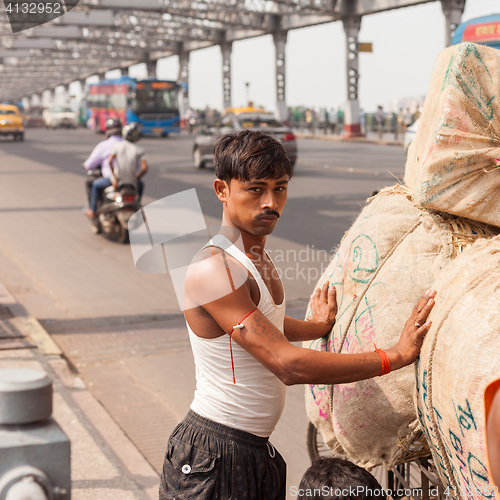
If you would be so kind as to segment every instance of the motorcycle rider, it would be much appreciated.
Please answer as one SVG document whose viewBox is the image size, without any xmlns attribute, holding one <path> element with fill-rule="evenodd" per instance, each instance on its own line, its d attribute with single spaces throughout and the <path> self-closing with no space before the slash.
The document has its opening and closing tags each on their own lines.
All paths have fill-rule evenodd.
<svg viewBox="0 0 500 500">
<path fill-rule="evenodd" d="M 115 145 L 109 158 L 109 162 L 113 175 L 111 182 L 115 189 L 120 181 L 130 182 L 137 186 L 138 193 L 140 201 L 143 192 L 144 184 L 141 178 L 146 174 L 148 167 L 145 155 L 145 150 L 141 147 L 135 144 L 139 139 L 141 135 L 140 128 L 137 123 L 133 122 L 123 127 L 122 136 L 125 140 Z"/>
<path fill-rule="evenodd" d="M 107 187 L 111 185 L 112 171 L 109 162 L 110 155 L 116 145 L 123 141 L 122 134 L 122 124 L 120 120 L 116 118 L 109 118 L 106 123 L 107 138 L 96 146 L 86 161 L 81 165 L 87 170 L 93 170 L 100 166 L 101 168 L 102 177 L 97 179 L 88 179 L 86 183 L 89 206 L 84 213 L 90 218 L 94 219 L 98 200 L 103 190 Z"/>
</svg>

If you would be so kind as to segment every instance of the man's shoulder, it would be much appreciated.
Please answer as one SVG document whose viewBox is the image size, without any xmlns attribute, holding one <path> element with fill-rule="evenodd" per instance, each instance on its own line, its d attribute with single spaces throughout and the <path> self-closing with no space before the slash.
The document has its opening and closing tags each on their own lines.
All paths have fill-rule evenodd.
<svg viewBox="0 0 500 500">
<path fill-rule="evenodd" d="M 185 291 L 192 307 L 202 305 L 213 301 L 230 294 L 239 288 L 247 282 L 249 278 L 248 271 L 243 265 L 220 248 L 214 247 L 207 247 L 199 251 L 189 266 L 186 274 L 185 285 Z"/>
<path fill-rule="evenodd" d="M 125 148 L 126 146 L 127 141 L 124 140 L 120 138 L 119 140 L 115 139 L 111 142 L 110 143 L 111 146 L 113 151 L 119 151 Z"/>
<path fill-rule="evenodd" d="M 132 144 L 134 147 L 135 154 L 139 157 L 144 156 L 146 152 L 144 148 L 143 147 L 136 144 Z"/>
</svg>

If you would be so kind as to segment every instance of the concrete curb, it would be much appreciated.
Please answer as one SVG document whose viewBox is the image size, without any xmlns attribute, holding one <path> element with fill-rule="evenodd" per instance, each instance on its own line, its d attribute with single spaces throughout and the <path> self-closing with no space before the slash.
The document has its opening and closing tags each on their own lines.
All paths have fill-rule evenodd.
<svg viewBox="0 0 500 500">
<path fill-rule="evenodd" d="M 64 357 L 63 353 L 40 323 L 26 311 L 0 281 L 0 304 L 12 314 L 0 319 L 0 324 L 6 332 L 15 332 L 14 339 L 22 340 L 21 344 L 14 345 L 8 342 L 4 345 L 0 344 L 0 360 L 3 368 L 31 368 L 43 370 L 52 379 L 54 390 L 54 409 L 53 416 L 71 441 L 72 497 L 81 500 L 157 500 L 158 494 L 159 476 L 131 441 L 94 396 L 87 388 L 79 375 L 74 373 Z"/>
</svg>

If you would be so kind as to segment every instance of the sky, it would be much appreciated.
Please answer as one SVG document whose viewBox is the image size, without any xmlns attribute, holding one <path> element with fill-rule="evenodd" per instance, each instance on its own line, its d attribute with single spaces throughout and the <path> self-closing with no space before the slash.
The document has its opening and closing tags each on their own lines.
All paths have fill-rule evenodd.
<svg viewBox="0 0 500 500">
<path fill-rule="evenodd" d="M 359 42 L 372 42 L 373 53 L 359 53 L 359 105 L 367 112 L 374 111 L 378 104 L 396 112 L 399 100 L 424 98 L 437 55 L 445 46 L 445 20 L 440 1 L 428 3 L 362 17 Z M 325 107 L 329 109 L 343 106 L 346 100 L 345 36 L 341 21 L 289 31 L 286 49 L 286 89 L 288 106 Z M 232 106 L 241 106 L 247 102 L 247 98 L 271 111 L 276 108 L 274 59 L 275 53 L 271 35 L 233 42 L 232 61 Z M 189 68 L 190 105 L 196 109 L 211 107 L 222 110 L 222 58 L 219 46 L 191 52 Z M 500 12 L 500 0 L 466 0 L 462 22 L 481 16 Z M 174 56 L 158 61 L 157 77 L 176 80 L 178 75 L 178 58 Z M 146 77 L 145 64 L 130 67 L 129 74 L 134 77 Z"/>
</svg>

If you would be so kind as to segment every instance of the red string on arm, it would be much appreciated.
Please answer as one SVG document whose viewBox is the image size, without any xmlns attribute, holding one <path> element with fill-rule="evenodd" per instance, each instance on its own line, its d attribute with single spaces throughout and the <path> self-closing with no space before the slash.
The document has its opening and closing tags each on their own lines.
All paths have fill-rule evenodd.
<svg viewBox="0 0 500 500">
<path fill-rule="evenodd" d="M 256 307 L 248 313 L 234 326 L 229 334 L 230 353 L 232 370 L 233 384 L 236 384 L 235 375 L 234 363 L 232 347 L 232 335 L 235 329 L 238 329 L 243 327 L 242 322 L 249 316 L 258 309 Z"/>
<path fill-rule="evenodd" d="M 373 343 L 375 350 L 379 355 L 381 359 L 382 365 L 382 369 L 380 375 L 381 376 L 385 375 L 391 372 L 391 369 L 390 362 L 387 355 L 384 351 L 380 349 Z"/>
</svg>

